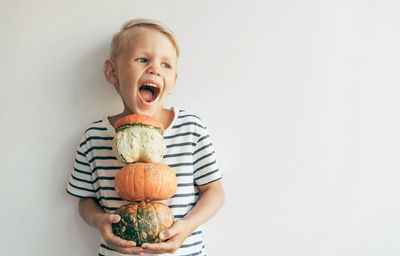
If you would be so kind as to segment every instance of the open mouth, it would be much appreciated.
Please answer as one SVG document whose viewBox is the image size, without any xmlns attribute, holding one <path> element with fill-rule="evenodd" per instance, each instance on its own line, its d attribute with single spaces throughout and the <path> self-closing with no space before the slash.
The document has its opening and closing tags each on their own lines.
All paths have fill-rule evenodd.
<svg viewBox="0 0 400 256">
<path fill-rule="evenodd" d="M 142 98 L 145 102 L 150 103 L 154 101 L 158 96 L 160 91 L 160 89 L 157 84 L 150 82 L 146 82 L 142 84 L 139 89 L 139 93 Z"/>
</svg>

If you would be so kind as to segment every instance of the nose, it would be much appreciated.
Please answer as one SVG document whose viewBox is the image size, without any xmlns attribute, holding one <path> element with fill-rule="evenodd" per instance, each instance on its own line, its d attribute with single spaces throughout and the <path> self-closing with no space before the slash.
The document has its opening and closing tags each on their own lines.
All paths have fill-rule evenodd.
<svg viewBox="0 0 400 256">
<path fill-rule="evenodd" d="M 152 75 L 161 76 L 161 68 L 157 65 L 154 63 L 153 63 L 149 65 L 147 71 L 147 73 Z"/>
</svg>

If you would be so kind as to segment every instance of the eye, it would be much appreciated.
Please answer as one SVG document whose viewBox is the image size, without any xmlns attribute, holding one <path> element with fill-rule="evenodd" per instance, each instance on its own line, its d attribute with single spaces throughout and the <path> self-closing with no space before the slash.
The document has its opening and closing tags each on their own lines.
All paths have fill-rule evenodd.
<svg viewBox="0 0 400 256">
<path fill-rule="evenodd" d="M 142 63 L 146 63 L 148 60 L 145 58 L 137 58 L 136 61 Z"/>
<path fill-rule="evenodd" d="M 168 68 L 172 67 L 167 63 L 162 63 L 162 65 L 161 63 L 162 67 Z"/>
</svg>

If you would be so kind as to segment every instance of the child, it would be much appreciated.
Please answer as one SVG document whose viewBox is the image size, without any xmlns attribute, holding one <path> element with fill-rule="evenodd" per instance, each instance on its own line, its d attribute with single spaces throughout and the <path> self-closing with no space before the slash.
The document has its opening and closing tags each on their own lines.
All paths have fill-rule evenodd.
<svg viewBox="0 0 400 256">
<path fill-rule="evenodd" d="M 224 203 L 224 194 L 221 182 L 221 173 L 218 168 L 213 147 L 206 128 L 199 117 L 184 110 L 174 108 L 164 109 L 163 104 L 167 95 L 172 93 L 177 78 L 176 69 L 179 52 L 178 44 L 172 32 L 162 24 L 154 20 L 134 19 L 124 24 L 120 32 L 113 36 L 110 59 L 105 61 L 103 70 L 107 81 L 114 85 L 121 97 L 124 107 L 122 113 L 114 116 L 105 117 L 93 123 L 85 132 L 78 146 L 75 163 L 67 189 L 68 193 L 79 198 L 79 213 L 88 224 L 98 229 L 101 235 L 99 255 L 141 254 L 146 253 L 156 254 L 169 253 L 177 255 L 206 255 L 201 225 L 214 215 Z M 115 236 L 112 232 L 111 224 L 120 222 L 120 216 L 113 214 L 114 210 L 128 202 L 119 198 L 114 189 L 114 176 L 124 164 L 117 160 L 111 146 L 111 141 L 115 134 L 114 125 L 119 118 L 134 113 L 148 115 L 160 121 L 165 128 L 164 137 L 166 145 L 166 151 L 162 162 L 170 166 L 176 173 L 178 185 L 176 193 L 173 197 L 162 202 L 169 206 L 176 220 L 172 227 L 160 234 L 161 243 L 146 243 L 139 247 L 132 241 L 127 241 Z"/>
</svg>

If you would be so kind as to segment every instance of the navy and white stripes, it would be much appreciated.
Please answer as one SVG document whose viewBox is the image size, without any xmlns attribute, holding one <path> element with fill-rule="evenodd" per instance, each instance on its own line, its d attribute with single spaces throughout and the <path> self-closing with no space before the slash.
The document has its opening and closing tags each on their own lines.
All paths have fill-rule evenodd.
<svg viewBox="0 0 400 256">
<path fill-rule="evenodd" d="M 164 133 L 164 137 L 166 145 L 166 151 L 162 162 L 170 166 L 176 173 L 178 185 L 176 194 L 169 199 L 162 202 L 169 206 L 176 219 L 183 218 L 192 208 L 196 203 L 199 197 L 199 187 L 221 179 L 222 175 L 217 165 L 214 149 L 206 127 L 198 117 L 185 111 L 174 109 L 175 115 L 174 120 Z M 85 132 L 79 144 L 73 169 L 67 189 L 68 193 L 79 198 L 91 197 L 97 199 L 99 203 L 106 211 L 111 213 L 122 205 L 130 203 L 119 198 L 115 191 L 114 180 L 115 175 L 124 164 L 117 160 L 111 146 L 111 141 L 116 133 L 106 117 L 101 120 L 94 122 Z M 201 226 L 185 241 L 175 255 L 205 255 Z M 100 255 L 121 255 L 106 246 L 105 242 L 101 240 Z"/>
</svg>

